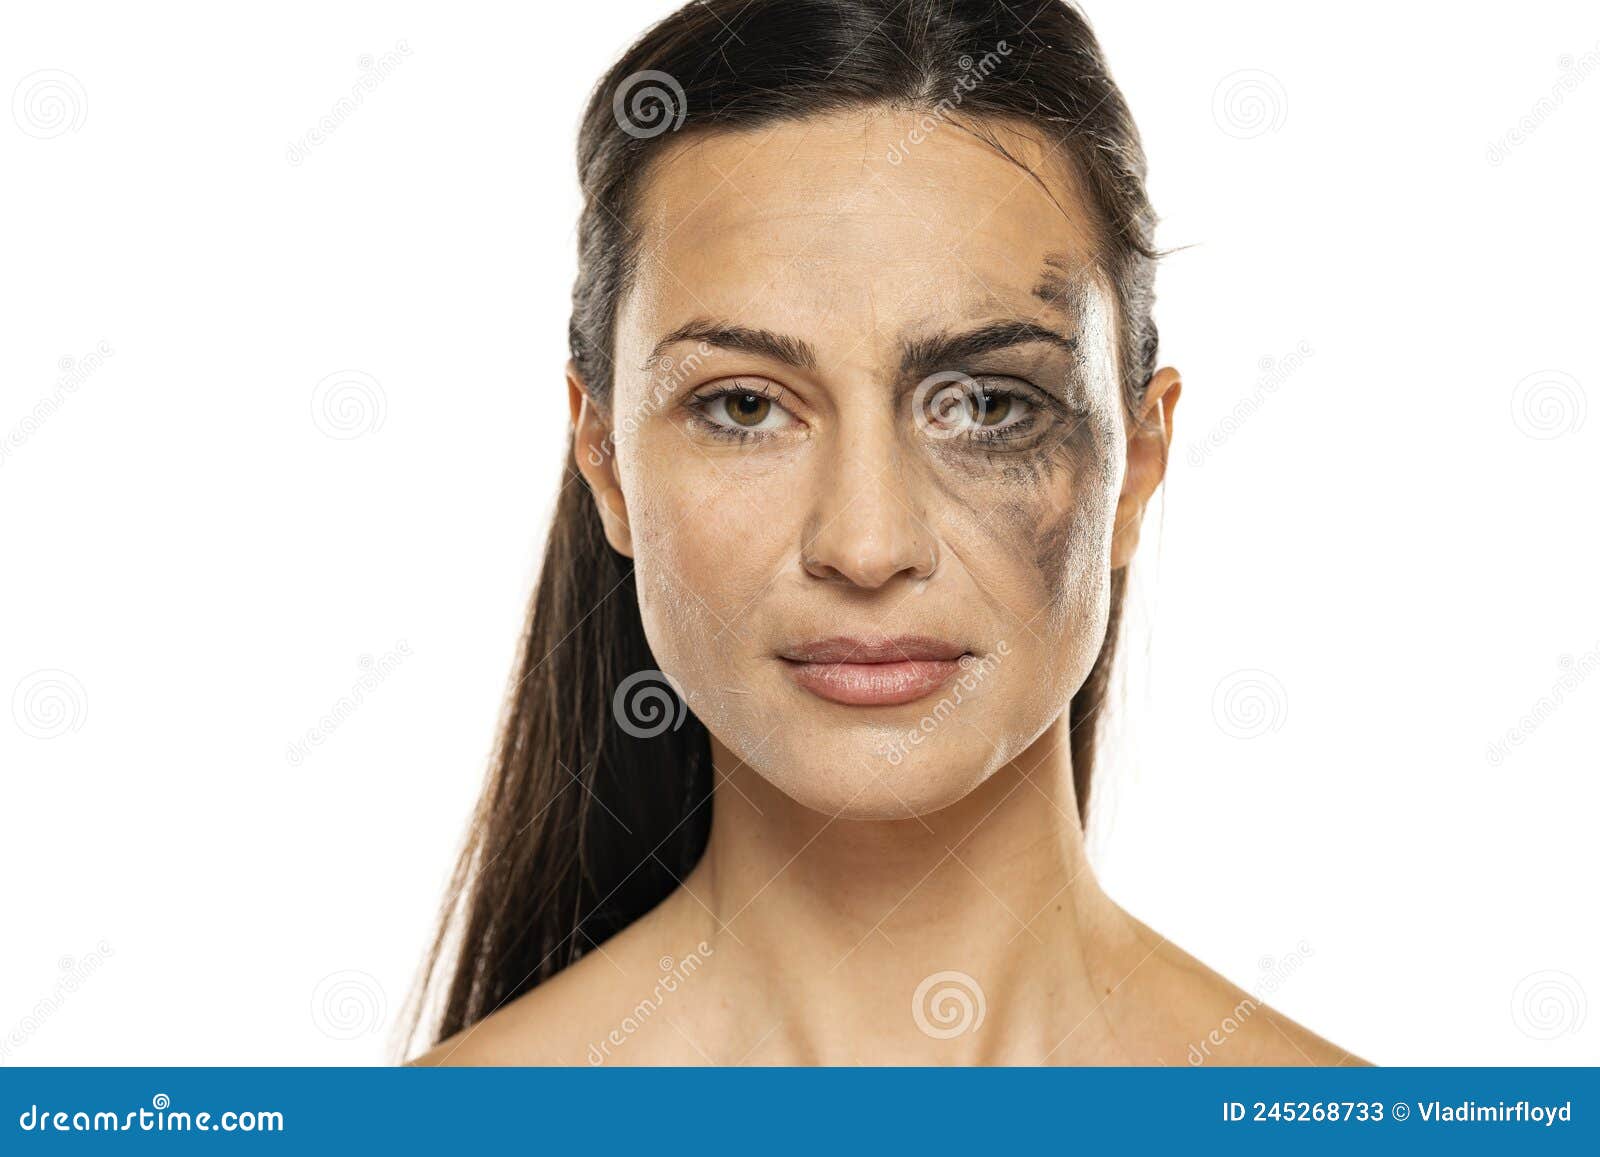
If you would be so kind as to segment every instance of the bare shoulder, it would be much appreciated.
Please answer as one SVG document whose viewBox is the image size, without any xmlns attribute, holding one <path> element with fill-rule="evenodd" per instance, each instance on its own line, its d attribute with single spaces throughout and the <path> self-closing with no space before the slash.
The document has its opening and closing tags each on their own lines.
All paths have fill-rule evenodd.
<svg viewBox="0 0 1600 1157">
<path fill-rule="evenodd" d="M 1306 951 L 1262 961 L 1262 977 L 1254 993 L 1226 979 L 1181 948 L 1135 921 L 1148 960 L 1137 983 L 1141 1005 L 1162 1009 L 1145 1028 L 1151 1034 L 1146 1052 L 1159 1058 L 1157 1063 L 1197 1067 L 1207 1065 L 1324 1066 L 1366 1066 L 1367 1062 L 1268 1005 L 1264 998 L 1290 982 L 1293 972 L 1305 965 Z"/>
<path fill-rule="evenodd" d="M 710 966 L 715 949 L 703 941 L 685 945 L 654 912 L 602 944 L 548 980 L 407 1063 L 416 1066 L 591 1066 L 612 1063 L 637 1065 L 698 1063 L 683 1034 L 683 1020 L 695 1016 L 695 987 L 685 981 Z"/>
<path fill-rule="evenodd" d="M 465 1029 L 444 1040 L 407 1063 L 416 1066 L 570 1065 L 582 1063 L 582 1039 L 595 1019 L 595 1007 L 603 1003 L 604 978 L 593 964 L 601 958 L 593 953 Z"/>
</svg>

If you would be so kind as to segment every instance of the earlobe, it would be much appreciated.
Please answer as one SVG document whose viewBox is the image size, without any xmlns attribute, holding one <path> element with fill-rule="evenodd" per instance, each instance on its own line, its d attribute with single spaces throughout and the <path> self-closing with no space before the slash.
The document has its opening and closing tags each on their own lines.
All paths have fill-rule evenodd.
<svg viewBox="0 0 1600 1157">
<path fill-rule="evenodd" d="M 586 483 L 600 515 L 608 542 L 619 554 L 632 558 L 632 544 L 626 505 L 615 466 L 615 445 L 609 426 L 577 372 L 576 366 L 569 361 L 567 369 L 569 404 L 573 427 L 573 453 L 576 467 Z"/>
<path fill-rule="evenodd" d="M 1181 392 L 1181 377 L 1176 369 L 1164 366 L 1152 376 L 1146 390 L 1139 418 L 1128 438 L 1126 468 L 1122 491 L 1119 497 L 1113 530 L 1111 568 L 1116 569 L 1130 563 L 1137 549 L 1145 509 L 1164 477 L 1172 435 L 1175 405 Z"/>
<path fill-rule="evenodd" d="M 625 499 L 619 487 L 613 487 L 595 491 L 594 495 L 604 526 L 608 542 L 618 553 L 629 558 L 633 557 L 630 525 L 628 521 Z"/>
</svg>

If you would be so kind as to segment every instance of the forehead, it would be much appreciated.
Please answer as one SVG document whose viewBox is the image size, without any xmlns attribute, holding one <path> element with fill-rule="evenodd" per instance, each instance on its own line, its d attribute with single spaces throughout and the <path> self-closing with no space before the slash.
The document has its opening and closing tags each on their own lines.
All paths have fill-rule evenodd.
<svg viewBox="0 0 1600 1157">
<path fill-rule="evenodd" d="M 988 125 L 989 141 L 949 119 L 935 120 L 921 113 L 860 110 L 746 131 L 704 134 L 673 144 L 657 159 L 637 212 L 641 261 L 619 313 L 618 354 L 635 364 L 629 355 L 692 316 L 711 316 L 807 337 L 825 360 L 869 359 L 906 335 L 964 317 L 1056 321 L 1074 316 L 1068 286 L 1089 273 L 1093 228 L 1064 156 L 1022 131 Z"/>
</svg>

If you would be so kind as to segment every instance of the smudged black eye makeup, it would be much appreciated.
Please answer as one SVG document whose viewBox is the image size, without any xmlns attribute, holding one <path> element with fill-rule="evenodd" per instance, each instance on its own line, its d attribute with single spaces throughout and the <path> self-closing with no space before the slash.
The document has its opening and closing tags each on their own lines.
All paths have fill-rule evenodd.
<svg viewBox="0 0 1600 1157">
<path fill-rule="evenodd" d="M 1082 416 L 1045 392 L 1020 379 L 1003 375 L 959 375 L 922 401 L 918 421 L 925 424 L 936 439 L 983 445 L 987 449 L 1009 444 L 1022 450 L 1034 447 L 1045 430 L 1058 420 L 1078 420 Z"/>
<path fill-rule="evenodd" d="M 918 427 L 939 443 L 988 449 L 1028 450 L 1036 448 L 1060 423 L 1080 424 L 1087 414 L 1025 380 L 1007 374 L 950 372 L 950 381 L 925 397 L 914 396 L 913 405 L 922 407 L 914 416 Z M 769 380 L 737 377 L 696 392 L 683 403 L 690 429 L 712 439 L 738 444 L 762 441 L 804 425 L 785 403 L 786 391 Z"/>
<path fill-rule="evenodd" d="M 1074 406 L 1025 378 L 1005 373 L 945 371 L 929 379 L 911 395 L 916 418 L 941 448 L 983 450 L 988 457 L 1054 449 L 1082 426 L 1089 413 L 1087 406 Z"/>
</svg>

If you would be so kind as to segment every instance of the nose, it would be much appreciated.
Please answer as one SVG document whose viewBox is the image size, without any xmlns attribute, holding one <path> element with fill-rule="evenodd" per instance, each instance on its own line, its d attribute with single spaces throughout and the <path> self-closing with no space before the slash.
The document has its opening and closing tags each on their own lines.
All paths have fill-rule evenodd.
<svg viewBox="0 0 1600 1157">
<path fill-rule="evenodd" d="M 938 566 L 939 552 L 934 536 L 916 507 L 916 498 L 907 485 L 898 455 L 893 445 L 869 446 L 859 439 L 842 446 L 827 466 L 807 526 L 800 559 L 811 576 L 870 589 L 882 587 L 899 574 L 918 580 L 929 578 Z"/>
</svg>

